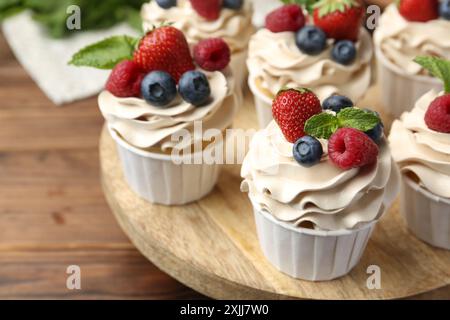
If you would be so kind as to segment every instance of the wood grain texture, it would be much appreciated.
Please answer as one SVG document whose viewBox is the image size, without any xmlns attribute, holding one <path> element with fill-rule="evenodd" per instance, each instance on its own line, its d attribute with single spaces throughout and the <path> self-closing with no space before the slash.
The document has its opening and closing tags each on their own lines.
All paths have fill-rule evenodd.
<svg viewBox="0 0 450 320">
<path fill-rule="evenodd" d="M 170 299 L 205 298 L 159 270 L 140 254 L 129 241 L 117 224 L 104 198 L 99 177 L 98 139 L 104 121 L 98 110 L 95 97 L 58 108 L 49 101 L 15 59 L 0 32 L 0 299 L 47 299 L 51 298 L 76 299 Z M 66 267 L 72 264 L 80 265 L 82 274 L 81 291 L 71 291 L 66 288 Z"/>
<path fill-rule="evenodd" d="M 450 252 L 430 247 L 414 237 L 408 232 L 398 212 L 397 202 L 378 225 L 360 262 L 350 274 L 334 281 L 315 283 L 293 279 L 279 272 L 267 262 L 259 248 L 250 202 L 246 195 L 239 191 L 240 181 L 239 166 L 226 166 L 218 184 L 210 195 L 200 201 L 184 206 L 172 207 L 153 205 L 135 195 L 128 187 L 122 174 L 114 143 L 105 129 L 101 136 L 100 154 L 103 188 L 108 201 L 120 224 L 139 250 L 160 268 L 187 285 L 204 294 L 216 298 L 239 299 L 243 298 L 268 299 L 300 298 L 323 299 L 385 299 L 437 297 L 450 299 Z M 235 122 L 235 128 L 257 127 L 251 96 L 247 94 L 245 102 Z M 378 265 L 382 272 L 382 289 L 369 291 L 366 286 L 368 275 L 366 271 L 369 265 Z M 359 106 L 381 110 L 378 102 L 378 89 L 373 87 Z M 388 129 L 392 120 L 381 111 Z"/>
</svg>

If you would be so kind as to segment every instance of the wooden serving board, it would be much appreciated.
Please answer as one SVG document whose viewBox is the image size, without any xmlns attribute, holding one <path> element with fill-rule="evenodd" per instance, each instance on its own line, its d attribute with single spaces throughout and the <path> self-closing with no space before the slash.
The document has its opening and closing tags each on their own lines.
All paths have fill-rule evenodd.
<svg viewBox="0 0 450 320">
<path fill-rule="evenodd" d="M 251 206 L 246 194 L 241 193 L 239 189 L 240 183 L 239 166 L 226 166 L 218 184 L 210 195 L 199 201 L 188 205 L 171 207 L 150 204 L 133 193 L 124 180 L 114 144 L 107 131 L 103 130 L 100 146 L 100 154 L 103 189 L 109 204 L 123 229 L 138 249 L 150 260 L 161 269 L 188 286 L 210 297 L 221 299 L 366 299 L 427 298 L 433 297 L 450 298 L 450 251 L 433 248 L 417 239 L 408 232 L 399 212 L 397 202 L 379 223 L 360 262 L 349 275 L 336 280 L 325 282 L 311 282 L 294 279 L 277 271 L 265 258 L 259 248 Z M 256 117 L 251 97 L 248 93 L 235 123 L 236 128 L 256 127 Z M 381 268 L 381 289 L 368 289 L 366 283 L 369 276 L 367 269 L 372 264 Z M 372 88 L 360 106 L 379 109 L 377 88 Z M 385 122 L 390 126 L 390 120 L 382 113 Z"/>
</svg>

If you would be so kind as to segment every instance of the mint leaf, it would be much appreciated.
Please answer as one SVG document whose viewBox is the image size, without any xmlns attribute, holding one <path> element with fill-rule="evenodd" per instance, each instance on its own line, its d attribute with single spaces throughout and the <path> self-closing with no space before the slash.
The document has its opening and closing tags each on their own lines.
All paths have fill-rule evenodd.
<svg viewBox="0 0 450 320">
<path fill-rule="evenodd" d="M 338 118 L 332 114 L 323 112 L 314 116 L 307 120 L 305 124 L 304 131 L 309 135 L 318 138 L 328 139 L 339 127 Z"/>
<path fill-rule="evenodd" d="M 338 123 L 339 127 L 349 127 L 357 129 L 364 132 L 374 128 L 380 121 L 380 119 L 375 113 L 357 108 L 353 107 L 345 108 L 340 111 L 337 115 Z"/>
<path fill-rule="evenodd" d="M 114 36 L 88 46 L 82 49 L 73 56 L 69 64 L 77 66 L 85 66 L 103 69 L 112 69 L 118 63 L 124 60 L 131 59 L 133 55 L 138 39 L 124 35 L 122 36 Z"/>
<path fill-rule="evenodd" d="M 316 3 L 321 0 L 283 0 L 281 1 L 285 4 L 296 4 L 305 8 L 310 14 L 313 12 L 315 3 Z"/>
<path fill-rule="evenodd" d="M 450 61 L 435 57 L 429 56 L 419 56 L 414 59 L 414 61 L 430 72 L 434 76 L 443 80 L 444 84 L 445 92 L 450 94 Z"/>
</svg>

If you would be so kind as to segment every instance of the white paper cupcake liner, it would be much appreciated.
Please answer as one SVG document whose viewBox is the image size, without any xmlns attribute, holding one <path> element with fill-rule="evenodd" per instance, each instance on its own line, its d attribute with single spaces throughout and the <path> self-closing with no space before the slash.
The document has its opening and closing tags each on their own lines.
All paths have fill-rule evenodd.
<svg viewBox="0 0 450 320">
<path fill-rule="evenodd" d="M 385 110 L 396 118 L 399 118 L 403 112 L 410 111 L 421 96 L 427 92 L 433 89 L 441 91 L 443 87 L 441 81 L 435 78 L 426 76 L 410 75 L 405 72 L 388 60 L 379 48 L 376 48 L 376 54 L 377 58 L 378 82 L 380 85 L 380 95 L 381 101 Z"/>
<path fill-rule="evenodd" d="M 266 127 L 273 118 L 272 113 L 272 100 L 266 96 L 260 93 L 254 82 L 249 78 L 248 84 L 251 92 L 253 93 L 255 106 L 256 110 L 259 127 L 262 129 Z"/>
<path fill-rule="evenodd" d="M 353 230 L 323 231 L 294 227 L 293 225 L 278 220 L 266 211 L 254 209 L 254 213 L 259 241 L 263 252 L 267 259 L 280 271 L 292 277 L 312 281 L 322 281 L 335 279 L 348 273 L 359 261 L 366 247 L 368 241 L 376 224 L 376 220 L 358 229 Z"/>
<path fill-rule="evenodd" d="M 401 201 L 400 210 L 406 221 L 409 229 L 420 239 L 434 246 L 450 250 L 450 199 L 446 199 L 438 196 L 421 187 L 421 186 L 403 174 L 402 180 Z"/>
<path fill-rule="evenodd" d="M 109 131 L 116 144 L 126 181 L 132 190 L 141 197 L 150 202 L 159 204 L 170 205 L 181 205 L 198 200 L 207 195 L 214 187 L 218 179 L 222 165 L 218 164 L 175 164 L 172 159 L 171 155 L 147 152 L 131 146 L 118 136 L 116 132 L 110 129 Z"/>
</svg>

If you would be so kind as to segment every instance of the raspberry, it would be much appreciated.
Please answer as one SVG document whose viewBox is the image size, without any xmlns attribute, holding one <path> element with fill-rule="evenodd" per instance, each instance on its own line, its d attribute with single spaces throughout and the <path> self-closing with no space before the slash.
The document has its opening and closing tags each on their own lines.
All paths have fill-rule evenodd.
<svg viewBox="0 0 450 320">
<path fill-rule="evenodd" d="M 215 71 L 222 70 L 227 67 L 230 61 L 231 52 L 229 47 L 223 39 L 219 38 L 211 38 L 199 42 L 194 49 L 194 60 L 199 66 L 205 70 L 210 71 Z"/>
<path fill-rule="evenodd" d="M 444 133 L 450 133 L 450 94 L 449 94 L 436 98 L 430 105 L 425 115 L 425 122 L 428 127 L 432 130 Z"/>
<path fill-rule="evenodd" d="M 107 81 L 106 85 L 106 89 L 114 95 L 118 97 L 136 97 L 140 96 L 140 85 L 142 80 L 145 75 L 138 65 L 134 61 L 125 60 L 116 65 L 112 71 Z"/>
<path fill-rule="evenodd" d="M 222 6 L 222 0 L 190 0 L 192 8 L 197 12 L 198 16 L 199 15 L 207 20 L 212 21 L 216 20 L 219 18 Z"/>
<path fill-rule="evenodd" d="M 290 5 L 285 5 L 271 12 L 266 18 L 265 25 L 266 23 L 266 28 L 275 33 L 287 31 L 291 31 L 295 32 L 302 28 L 305 24 L 305 18 L 301 7 L 295 4 L 288 4 Z"/>
<path fill-rule="evenodd" d="M 375 163 L 377 160 L 379 150 L 377 145 L 363 132 L 353 128 L 339 128 L 330 138 L 328 144 L 328 151 L 331 161 L 343 170 L 349 170 L 347 169 L 362 167 L 369 164 Z"/>
</svg>

